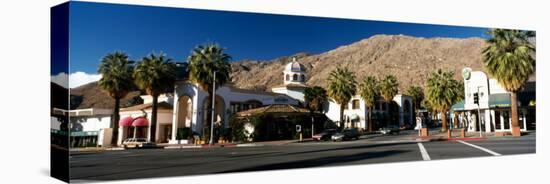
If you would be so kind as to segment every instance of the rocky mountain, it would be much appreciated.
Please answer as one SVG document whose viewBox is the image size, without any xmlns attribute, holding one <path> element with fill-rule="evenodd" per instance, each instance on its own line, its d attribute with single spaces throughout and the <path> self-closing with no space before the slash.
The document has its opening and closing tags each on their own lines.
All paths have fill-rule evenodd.
<svg viewBox="0 0 550 184">
<path fill-rule="evenodd" d="M 115 100 L 102 91 L 98 85 L 98 82 L 93 82 L 74 88 L 70 89 L 70 109 L 102 108 L 110 109 L 114 108 Z M 140 97 L 140 91 L 133 91 L 128 94 L 125 98 L 121 99 L 120 106 L 123 107 L 127 107 L 143 103 L 142 99 Z"/>
<path fill-rule="evenodd" d="M 455 77 L 461 80 L 460 71 L 465 67 L 470 67 L 474 70 L 482 70 L 482 56 L 481 51 L 485 44 L 483 39 L 477 38 L 458 39 L 454 38 L 425 38 L 397 35 L 376 35 L 369 38 L 316 55 L 311 55 L 304 53 L 299 53 L 295 55 L 300 63 L 304 65 L 308 74 L 307 84 L 311 86 L 315 85 L 325 87 L 328 74 L 338 66 L 345 66 L 355 72 L 358 81 L 368 75 L 382 77 L 388 74 L 394 75 L 398 78 L 400 92 L 404 93 L 407 88 L 412 85 L 418 85 L 423 86 L 430 73 L 438 69 L 451 70 L 455 72 Z M 283 71 L 285 64 L 291 61 L 291 56 L 278 58 L 270 61 L 241 61 L 232 63 L 232 82 L 236 87 L 269 91 L 271 87 L 283 84 Z"/>
<path fill-rule="evenodd" d="M 400 93 L 404 93 L 407 88 L 412 85 L 423 85 L 429 76 L 430 72 L 440 69 L 455 71 L 455 78 L 461 80 L 460 71 L 465 67 L 470 67 L 474 70 L 483 70 L 481 51 L 485 44 L 483 39 L 479 38 L 456 39 L 452 38 L 424 38 L 396 35 L 376 35 L 369 38 L 319 54 L 313 55 L 305 53 L 298 53 L 292 56 L 281 57 L 270 61 L 256 61 L 252 60 L 240 61 L 231 63 L 232 69 L 231 77 L 233 85 L 240 88 L 268 91 L 274 86 L 283 84 L 283 77 L 282 73 L 285 65 L 290 62 L 292 57 L 297 57 L 298 61 L 306 67 L 308 85 L 325 87 L 328 74 L 338 66 L 345 66 L 351 69 L 356 74 L 358 82 L 367 75 L 372 75 L 380 78 L 388 74 L 395 75 L 398 80 Z M 113 108 L 115 102 L 97 86 L 97 81 L 70 89 L 71 97 L 71 109 L 94 108 Z M 140 103 L 140 91 L 134 91 L 121 101 L 121 106 L 126 107 Z"/>
</svg>

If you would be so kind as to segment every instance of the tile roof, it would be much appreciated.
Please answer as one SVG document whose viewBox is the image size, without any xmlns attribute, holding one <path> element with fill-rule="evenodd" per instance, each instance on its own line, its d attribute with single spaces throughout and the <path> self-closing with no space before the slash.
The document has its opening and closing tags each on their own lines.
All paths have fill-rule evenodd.
<svg viewBox="0 0 550 184">
<path fill-rule="evenodd" d="M 152 107 L 152 103 L 145 103 L 147 104 L 142 104 L 129 107 L 125 108 L 123 108 L 119 111 L 135 111 L 140 110 L 151 109 Z M 162 109 L 171 110 L 173 109 L 173 106 L 170 104 L 166 102 L 161 102 L 159 103 L 158 104 L 158 109 Z"/>
<path fill-rule="evenodd" d="M 274 104 L 266 106 L 252 109 L 250 109 L 245 111 L 237 112 L 237 116 L 249 116 L 258 114 L 269 113 L 309 113 L 308 109 L 298 107 L 286 104 Z"/>
</svg>

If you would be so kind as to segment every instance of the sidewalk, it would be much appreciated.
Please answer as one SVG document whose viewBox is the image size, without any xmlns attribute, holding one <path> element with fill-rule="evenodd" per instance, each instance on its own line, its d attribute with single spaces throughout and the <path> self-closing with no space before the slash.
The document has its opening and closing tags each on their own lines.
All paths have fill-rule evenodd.
<svg viewBox="0 0 550 184">
<path fill-rule="evenodd" d="M 84 147 L 82 148 L 70 148 L 69 151 L 72 152 L 93 152 L 106 151 L 123 150 L 125 149 L 121 147 Z"/>
<path fill-rule="evenodd" d="M 164 149 L 182 149 L 197 148 L 201 148 L 232 147 L 250 147 L 263 146 L 280 145 L 291 144 L 289 143 L 299 142 L 299 140 L 281 140 L 279 141 L 267 141 L 261 142 L 241 143 L 234 143 L 214 144 L 213 145 L 205 144 L 164 144 Z"/>
<path fill-rule="evenodd" d="M 453 129 L 451 133 L 451 138 L 448 138 L 447 132 L 440 132 L 439 130 L 435 130 L 428 132 L 430 133 L 428 137 L 424 137 L 416 136 L 415 139 L 420 140 L 438 141 L 455 140 L 470 140 L 468 141 L 477 140 L 488 140 L 486 139 L 495 140 L 499 140 L 530 139 L 534 139 L 536 136 L 536 132 L 523 132 L 521 137 L 513 137 L 509 135 L 503 136 L 497 136 L 495 132 L 482 132 L 480 138 L 480 133 L 478 132 L 465 132 L 465 136 L 463 139 L 460 135 L 460 129 Z"/>
</svg>

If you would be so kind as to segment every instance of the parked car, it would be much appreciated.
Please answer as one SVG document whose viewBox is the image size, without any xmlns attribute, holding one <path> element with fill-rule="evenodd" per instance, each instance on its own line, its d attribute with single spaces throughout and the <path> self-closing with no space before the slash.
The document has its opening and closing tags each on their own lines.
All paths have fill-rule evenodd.
<svg viewBox="0 0 550 184">
<path fill-rule="evenodd" d="M 360 135 L 358 129 L 354 128 L 349 128 L 351 129 L 345 129 L 340 132 L 336 133 L 335 134 L 331 136 L 332 141 L 342 141 L 354 139 L 358 140 Z"/>
<path fill-rule="evenodd" d="M 318 134 L 313 135 L 313 137 L 312 137 L 314 141 L 326 141 L 331 139 L 331 136 L 337 132 L 336 129 L 328 129 Z"/>
<path fill-rule="evenodd" d="M 397 134 L 399 134 L 400 130 L 401 129 L 397 126 L 391 125 L 387 127 L 380 128 L 380 133 L 384 135 Z"/>
<path fill-rule="evenodd" d="M 155 144 L 151 142 L 150 142 L 145 138 L 129 138 L 125 140 L 124 139 L 123 144 L 122 142 L 124 148 L 150 148 L 155 146 Z"/>
</svg>

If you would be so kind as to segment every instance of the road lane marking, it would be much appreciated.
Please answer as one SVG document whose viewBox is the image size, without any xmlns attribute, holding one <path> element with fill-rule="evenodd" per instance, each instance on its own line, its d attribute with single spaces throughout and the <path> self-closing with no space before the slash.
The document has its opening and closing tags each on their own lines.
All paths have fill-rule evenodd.
<svg viewBox="0 0 550 184">
<path fill-rule="evenodd" d="M 418 142 L 417 144 L 418 144 L 423 160 L 427 161 L 431 160 L 431 159 L 426 149 L 425 148 L 422 143 Z"/>
<path fill-rule="evenodd" d="M 494 156 L 500 156 L 502 155 L 498 153 L 493 151 L 486 148 L 481 147 L 467 142 L 460 140 L 458 140 L 456 141 L 466 145 L 473 147 L 486 152 Z"/>
</svg>

